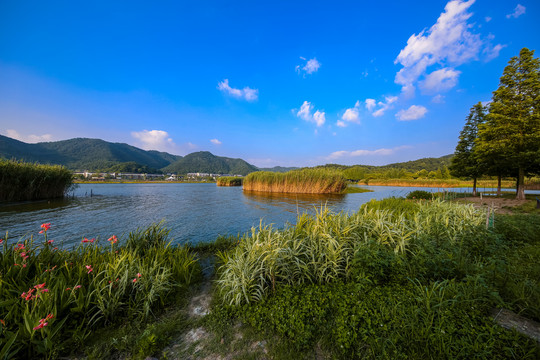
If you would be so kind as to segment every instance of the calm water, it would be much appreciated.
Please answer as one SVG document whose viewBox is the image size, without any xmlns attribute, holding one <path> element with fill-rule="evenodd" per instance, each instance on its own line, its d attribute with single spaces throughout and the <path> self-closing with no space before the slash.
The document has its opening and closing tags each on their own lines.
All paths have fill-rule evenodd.
<svg viewBox="0 0 540 360">
<path fill-rule="evenodd" d="M 43 222 L 50 222 L 52 226 L 48 237 L 55 240 L 55 244 L 70 246 L 79 243 L 83 237 L 106 239 L 113 234 L 119 236 L 161 220 L 165 220 L 167 227 L 171 229 L 171 237 L 175 243 L 212 241 L 219 235 L 246 233 L 253 226 L 258 226 L 261 220 L 266 224 L 274 223 L 276 227 L 283 227 L 287 222 L 294 223 L 298 213 L 314 212 L 314 208 L 325 204 L 334 211 L 355 211 L 364 203 L 372 199 L 380 199 L 392 196 L 405 196 L 408 192 L 418 189 L 437 192 L 437 188 L 390 187 L 382 186 L 364 186 L 375 192 L 328 196 L 253 194 L 244 193 L 240 187 L 218 187 L 214 184 L 82 184 L 75 190 L 73 199 L 65 200 L 9 204 L 0 204 L 0 237 L 9 230 L 9 239 L 14 240 L 25 235 L 37 235 Z M 458 189 L 452 191 L 467 191 Z"/>
</svg>

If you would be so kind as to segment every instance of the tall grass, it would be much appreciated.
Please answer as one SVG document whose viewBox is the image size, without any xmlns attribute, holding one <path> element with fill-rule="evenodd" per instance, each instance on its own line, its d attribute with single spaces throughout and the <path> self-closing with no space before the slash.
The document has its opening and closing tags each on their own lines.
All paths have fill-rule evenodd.
<svg viewBox="0 0 540 360">
<path fill-rule="evenodd" d="M 83 240 L 79 246 L 71 250 L 58 249 L 47 237 L 51 230 L 44 224 L 44 234 L 37 237 L 24 238 L 15 242 L 5 238 L 0 246 L 0 358 L 22 358 L 55 357 L 63 353 L 69 353 L 85 342 L 91 334 L 104 326 L 129 321 L 142 321 L 152 316 L 162 308 L 173 301 L 176 294 L 194 281 L 200 269 L 194 257 L 186 247 L 172 247 L 167 240 L 168 231 L 160 224 L 153 225 L 148 229 L 140 229 L 130 234 L 126 246 L 120 246 L 114 236 L 102 246 L 98 240 Z"/>
<path fill-rule="evenodd" d="M 359 182 L 360 185 L 389 186 L 399 186 L 406 187 L 410 186 L 423 187 L 438 187 L 442 188 L 463 187 L 473 187 L 473 181 L 462 180 L 458 179 L 381 179 L 374 178 L 376 179 L 366 179 Z M 497 180 L 478 180 L 477 184 L 477 188 L 487 187 L 488 188 L 497 188 L 498 184 Z M 526 179 L 525 188 L 531 190 L 540 189 L 540 185 L 536 178 Z M 515 181 L 509 180 L 504 180 L 501 182 L 502 188 L 515 188 Z"/>
<path fill-rule="evenodd" d="M 239 177 L 219 177 L 216 182 L 217 186 L 242 186 L 243 180 L 243 178 Z"/>
<path fill-rule="evenodd" d="M 485 220 L 485 214 L 471 205 L 452 203 L 437 200 L 430 202 L 408 202 L 398 199 L 389 199 L 382 202 L 373 201 L 364 205 L 358 212 L 352 214 L 331 212 L 325 208 L 321 208 L 314 217 L 305 214 L 299 217 L 295 226 L 289 226 L 282 230 L 275 229 L 271 226 L 261 226 L 252 229 L 250 234 L 243 237 L 236 248 L 230 252 L 220 253 L 220 257 L 223 264 L 219 270 L 218 286 L 225 301 L 235 305 L 259 301 L 281 284 L 295 285 L 308 284 L 323 284 L 350 278 L 353 259 L 360 252 L 364 251 L 369 244 L 374 242 L 384 246 L 395 253 L 404 253 L 411 250 L 410 243 L 432 236 L 443 242 L 456 243 L 464 233 L 481 225 Z"/>
<path fill-rule="evenodd" d="M 17 201 L 34 200 L 55 198 L 64 196 L 72 184 L 72 172 L 61 166 L 44 165 L 27 163 L 21 161 L 5 160 L 0 159 L 0 201 Z"/>
<path fill-rule="evenodd" d="M 243 190 L 248 191 L 255 191 L 284 193 L 328 194 L 341 193 L 346 187 L 346 182 L 341 172 L 339 171 L 323 169 L 303 169 L 301 170 L 295 170 L 284 173 L 261 171 L 248 174 L 244 180 Z"/>
</svg>

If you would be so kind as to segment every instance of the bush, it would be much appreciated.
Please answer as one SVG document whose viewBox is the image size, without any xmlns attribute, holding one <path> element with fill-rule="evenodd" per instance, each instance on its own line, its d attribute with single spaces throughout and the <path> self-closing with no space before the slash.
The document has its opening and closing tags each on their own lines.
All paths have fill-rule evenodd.
<svg viewBox="0 0 540 360">
<path fill-rule="evenodd" d="M 405 197 L 408 199 L 414 199 L 431 200 L 434 198 L 433 197 L 432 193 L 426 191 L 420 190 L 416 190 L 411 192 Z"/>
</svg>

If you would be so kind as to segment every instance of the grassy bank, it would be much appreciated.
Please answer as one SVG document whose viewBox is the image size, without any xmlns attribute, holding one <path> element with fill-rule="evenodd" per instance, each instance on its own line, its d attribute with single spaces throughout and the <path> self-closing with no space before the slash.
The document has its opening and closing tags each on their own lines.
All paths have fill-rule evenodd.
<svg viewBox="0 0 540 360">
<path fill-rule="evenodd" d="M 176 302 L 178 298 L 197 277 L 201 269 L 191 252 L 186 247 L 171 247 L 167 239 L 170 232 L 159 223 L 130 233 L 122 246 L 114 235 L 107 241 L 85 239 L 73 250 L 59 250 L 50 238 L 54 233 L 54 226 L 43 224 L 41 233 L 35 237 L 13 240 L 5 238 L 1 240 L 0 267 L 0 358 L 54 358 L 77 351 L 104 329 L 127 324 L 132 328 L 158 315 L 163 308 Z"/>
<path fill-rule="evenodd" d="M 273 341 L 269 351 L 272 358 L 310 358 L 322 354 L 328 358 L 435 358 L 536 359 L 540 354 L 540 349 L 535 341 L 512 331 L 505 330 L 494 322 L 491 313 L 495 307 L 506 307 L 531 319 L 540 320 L 540 266 L 535 259 L 540 255 L 540 217 L 534 215 L 498 216 L 494 225 L 486 229 L 486 213 L 471 206 L 442 201 L 410 201 L 398 199 L 388 199 L 381 201 L 372 201 L 353 214 L 335 214 L 323 209 L 315 217 L 301 216 L 296 225 L 280 230 L 267 226 L 253 229 L 231 250 L 219 253 L 222 264 L 218 273 L 218 295 L 221 300 L 216 304 L 208 325 L 230 341 L 226 325 L 241 321 Z"/>
<path fill-rule="evenodd" d="M 321 169 L 303 169 L 301 170 L 295 170 L 284 173 L 262 171 L 251 173 L 245 177 L 243 187 L 244 191 L 259 191 L 264 192 L 287 193 L 324 194 L 332 194 L 341 193 L 346 187 L 346 182 L 341 172 L 337 171 Z"/>
<path fill-rule="evenodd" d="M 47 199 L 63 197 L 72 184 L 72 172 L 61 166 L 41 165 L 16 161 L 0 159 L 0 201 L 21 201 Z"/>
<path fill-rule="evenodd" d="M 385 186 L 417 187 L 437 187 L 442 188 L 465 187 L 473 187 L 473 181 L 456 179 L 364 179 L 357 184 L 362 185 Z M 477 180 L 477 188 L 497 188 L 498 184 L 497 180 Z M 535 181 L 526 181 L 526 189 L 535 190 L 540 189 L 540 184 Z M 511 180 L 503 180 L 501 184 L 502 188 L 515 188 L 516 182 Z"/>
<path fill-rule="evenodd" d="M 243 178 L 239 177 L 219 177 L 216 182 L 217 186 L 242 186 L 243 180 Z"/>
</svg>

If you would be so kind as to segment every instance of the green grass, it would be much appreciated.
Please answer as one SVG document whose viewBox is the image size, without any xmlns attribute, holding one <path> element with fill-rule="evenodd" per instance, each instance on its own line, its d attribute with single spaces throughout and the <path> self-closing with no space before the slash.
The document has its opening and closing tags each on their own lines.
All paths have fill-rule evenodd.
<svg viewBox="0 0 540 360">
<path fill-rule="evenodd" d="M 356 214 L 333 214 L 322 208 L 316 216 L 300 216 L 296 225 L 280 230 L 267 226 L 256 228 L 242 238 L 236 247 L 219 254 L 222 264 L 218 271 L 216 301 L 208 326 L 218 332 L 227 332 L 234 323 L 241 322 L 269 340 L 269 356 L 276 359 L 324 357 L 342 359 L 370 358 L 535 359 L 540 355 L 540 348 L 536 342 L 513 331 L 505 330 L 491 319 L 491 310 L 496 307 L 505 307 L 534 320 L 540 320 L 540 265 L 537 260 L 540 255 L 540 217 L 535 215 L 497 216 L 493 227 L 485 228 L 485 213 L 470 206 L 438 200 L 418 201 L 392 198 L 365 204 Z"/>
<path fill-rule="evenodd" d="M 145 229 L 139 229 L 129 234 L 126 244 L 114 243 L 114 239 L 101 245 L 99 240 L 83 242 L 76 248 L 69 250 L 58 249 L 48 241 L 48 236 L 54 232 L 54 227 L 36 237 L 24 238 L 15 241 L 5 238 L 0 246 L 0 303 L 0 358 L 24 358 L 57 357 L 62 354 L 68 354 L 83 345 L 101 328 L 128 323 L 142 324 L 158 315 L 161 310 L 175 301 L 179 294 L 185 292 L 187 286 L 197 280 L 200 275 L 200 266 L 190 251 L 184 247 L 172 247 L 168 241 L 168 230 L 161 224 L 155 224 Z M 49 314 L 54 315 L 43 328 L 36 328 Z"/>
<path fill-rule="evenodd" d="M 243 177 L 218 177 L 216 181 L 217 186 L 242 186 L 243 181 Z"/>
<path fill-rule="evenodd" d="M 347 186 L 342 192 L 343 194 L 360 193 L 373 192 L 373 190 L 362 188 L 355 186 Z"/>
<path fill-rule="evenodd" d="M 243 187 L 244 191 L 257 191 L 283 193 L 329 194 L 339 194 L 347 187 L 345 179 L 340 171 L 323 169 L 302 169 L 281 173 L 264 171 L 260 171 L 248 174 L 245 178 Z"/>
<path fill-rule="evenodd" d="M 61 166 L 56 166 L 35 164 L 18 161 L 0 159 L 0 201 L 21 201 L 47 199 L 63 197 L 72 185 L 72 172 Z"/>
</svg>

